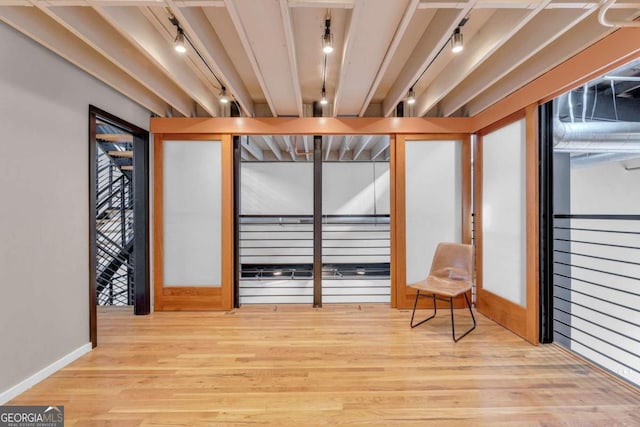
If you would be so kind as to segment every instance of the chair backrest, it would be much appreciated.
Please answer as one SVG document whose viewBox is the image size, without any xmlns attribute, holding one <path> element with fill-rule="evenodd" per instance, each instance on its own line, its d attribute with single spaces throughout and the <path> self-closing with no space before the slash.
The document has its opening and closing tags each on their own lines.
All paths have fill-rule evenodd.
<svg viewBox="0 0 640 427">
<path fill-rule="evenodd" d="M 473 268 L 473 246 L 468 244 L 454 243 L 439 243 L 435 251 L 431 267 L 430 275 L 455 280 L 471 281 Z"/>
</svg>

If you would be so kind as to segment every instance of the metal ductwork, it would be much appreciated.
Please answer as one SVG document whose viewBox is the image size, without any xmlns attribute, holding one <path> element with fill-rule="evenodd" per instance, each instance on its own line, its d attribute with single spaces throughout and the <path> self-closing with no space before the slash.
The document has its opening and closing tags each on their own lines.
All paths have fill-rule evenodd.
<svg viewBox="0 0 640 427">
<path fill-rule="evenodd" d="M 554 150 L 560 152 L 608 153 L 640 153 L 640 122 L 563 122 L 554 119 Z"/>
<path fill-rule="evenodd" d="M 577 168 L 590 166 L 597 164 L 611 162 L 620 162 L 628 160 L 636 159 L 640 157 L 640 153 L 585 153 L 576 156 L 572 156 L 570 160 L 571 168 Z"/>
</svg>

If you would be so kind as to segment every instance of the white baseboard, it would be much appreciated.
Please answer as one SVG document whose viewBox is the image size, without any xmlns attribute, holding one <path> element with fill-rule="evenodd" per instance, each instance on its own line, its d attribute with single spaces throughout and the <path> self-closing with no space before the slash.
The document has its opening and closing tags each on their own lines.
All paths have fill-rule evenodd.
<svg viewBox="0 0 640 427">
<path fill-rule="evenodd" d="M 90 351 L 91 351 L 92 347 L 91 343 L 87 343 L 64 356 L 41 370 L 5 391 L 0 392 L 0 406 L 6 403 L 32 387 L 38 383 Z"/>
</svg>

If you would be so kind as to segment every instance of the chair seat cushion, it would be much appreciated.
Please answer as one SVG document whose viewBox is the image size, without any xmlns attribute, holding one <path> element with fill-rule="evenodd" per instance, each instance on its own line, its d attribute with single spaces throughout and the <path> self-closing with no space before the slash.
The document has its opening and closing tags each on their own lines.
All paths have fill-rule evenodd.
<svg viewBox="0 0 640 427">
<path fill-rule="evenodd" d="M 428 292 L 449 297 L 454 297 L 462 294 L 472 289 L 472 283 L 467 280 L 458 280 L 449 278 L 438 277 L 431 275 L 424 280 L 409 285 L 407 286 L 421 291 Z"/>
</svg>

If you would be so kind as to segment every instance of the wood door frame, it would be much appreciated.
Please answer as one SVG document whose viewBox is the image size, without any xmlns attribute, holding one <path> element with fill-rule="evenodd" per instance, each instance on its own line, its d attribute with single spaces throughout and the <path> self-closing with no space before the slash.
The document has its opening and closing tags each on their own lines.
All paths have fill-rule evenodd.
<svg viewBox="0 0 640 427">
<path fill-rule="evenodd" d="M 227 134 L 156 134 L 154 144 L 154 297 L 154 307 L 156 311 L 203 310 L 229 310 L 233 308 L 233 280 L 234 276 L 233 265 L 234 232 L 233 209 L 233 145 L 231 135 Z M 205 140 L 221 142 L 221 207 L 222 211 L 221 220 L 221 282 L 219 287 L 202 287 L 196 286 L 170 287 L 164 286 L 164 239 L 163 204 L 164 142 L 172 140 L 199 141 Z"/>
<path fill-rule="evenodd" d="M 392 278 L 392 307 L 403 309 L 413 308 L 416 291 L 407 287 L 406 278 L 406 158 L 405 150 L 407 141 L 461 141 L 462 146 L 461 167 L 462 179 L 461 198 L 461 235 L 463 243 L 471 243 L 472 231 L 471 202 L 472 198 L 471 165 L 471 134 L 463 133 L 454 133 L 450 134 L 399 134 L 395 135 L 391 158 L 392 162 L 391 167 L 391 212 L 391 227 Z M 421 308 L 429 308 L 434 305 L 430 299 L 422 299 L 417 306 Z M 456 299 L 455 306 L 459 308 L 465 307 L 464 300 Z M 438 306 L 448 307 L 448 303 L 439 303 Z"/>
<path fill-rule="evenodd" d="M 515 333 L 534 345 L 538 345 L 539 333 L 539 267 L 539 223 L 538 196 L 539 192 L 538 153 L 537 104 L 533 104 L 494 123 L 478 132 L 474 155 L 475 165 L 474 169 L 475 207 L 476 279 L 476 303 L 478 311 Z M 483 200 L 482 175 L 483 169 L 482 140 L 484 136 L 522 119 L 525 119 L 525 219 L 525 243 L 526 253 L 525 257 L 526 269 L 525 275 L 526 287 L 526 307 L 514 303 L 483 288 L 483 227 L 482 204 Z"/>
</svg>

